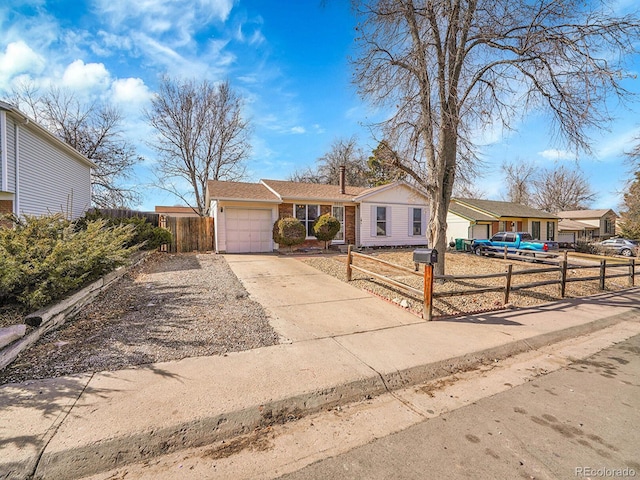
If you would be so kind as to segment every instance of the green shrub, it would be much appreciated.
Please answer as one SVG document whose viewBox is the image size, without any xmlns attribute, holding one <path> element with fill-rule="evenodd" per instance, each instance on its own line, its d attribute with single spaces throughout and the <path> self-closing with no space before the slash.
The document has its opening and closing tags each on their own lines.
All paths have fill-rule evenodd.
<svg viewBox="0 0 640 480">
<path fill-rule="evenodd" d="M 285 245 L 290 247 L 301 244 L 305 241 L 306 235 L 306 231 L 305 227 L 298 219 L 291 217 L 286 217 L 278 220 L 274 223 L 273 230 L 273 240 L 280 245 Z"/>
<path fill-rule="evenodd" d="M 575 252 L 582 253 L 598 255 L 606 253 L 601 247 L 595 243 L 591 243 L 582 241 L 578 241 L 575 245 Z"/>
<path fill-rule="evenodd" d="M 0 229 L 0 299 L 21 304 L 32 310 L 42 307 L 89 282 L 96 279 L 123 264 L 136 248 L 127 246 L 133 237 L 134 226 L 119 226 L 107 227 L 105 220 L 87 221 L 85 229 L 76 230 L 73 224 L 59 215 L 38 217 L 27 216 L 15 222 L 15 229 Z"/>
<path fill-rule="evenodd" d="M 325 242 L 325 251 L 327 247 L 327 243 L 335 238 L 341 227 L 339 220 L 329 214 L 324 214 L 319 217 L 314 224 L 313 227 L 314 234 L 317 239 Z"/>
<path fill-rule="evenodd" d="M 134 234 L 127 247 L 137 246 L 140 250 L 154 250 L 165 244 L 171 243 L 171 231 L 160 227 L 154 227 L 146 218 L 142 217 L 119 218 L 106 216 L 97 210 L 90 210 L 81 218 L 76 221 L 76 229 L 84 229 L 89 222 L 102 219 L 106 221 L 108 226 L 127 225 L 134 225 Z"/>
</svg>

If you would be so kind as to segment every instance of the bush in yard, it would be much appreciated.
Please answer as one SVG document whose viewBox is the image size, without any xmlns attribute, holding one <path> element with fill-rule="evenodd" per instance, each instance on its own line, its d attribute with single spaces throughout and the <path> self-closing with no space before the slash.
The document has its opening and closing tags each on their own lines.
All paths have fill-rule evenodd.
<svg viewBox="0 0 640 480">
<path fill-rule="evenodd" d="M 325 242 L 325 251 L 327 248 L 327 243 L 335 238 L 341 227 L 339 220 L 329 214 L 324 214 L 319 217 L 314 224 L 313 227 L 314 234 L 317 239 Z"/>
<path fill-rule="evenodd" d="M 274 223 L 273 230 L 273 240 L 280 245 L 285 245 L 291 248 L 295 245 L 301 244 L 305 241 L 306 235 L 306 231 L 305 227 L 298 219 L 291 217 L 286 217 L 278 220 Z"/>
<path fill-rule="evenodd" d="M 33 310 L 40 308 L 70 292 L 126 263 L 127 259 L 136 248 L 127 246 L 133 236 L 134 226 L 120 226 L 108 227 L 104 220 L 88 221 L 84 230 L 76 230 L 73 224 L 60 215 L 38 217 L 25 216 L 24 219 L 16 220 L 14 229 L 0 229 L 0 300 L 17 303 Z"/>
<path fill-rule="evenodd" d="M 140 250 L 154 250 L 165 244 L 171 243 L 171 231 L 160 227 L 154 227 L 146 218 L 142 217 L 118 218 L 106 216 L 96 210 L 91 210 L 86 213 L 84 217 L 76 221 L 76 229 L 85 229 L 88 222 L 102 219 L 107 222 L 107 226 L 128 225 L 134 225 L 134 235 L 127 245 L 127 247 L 137 246 Z"/>
</svg>

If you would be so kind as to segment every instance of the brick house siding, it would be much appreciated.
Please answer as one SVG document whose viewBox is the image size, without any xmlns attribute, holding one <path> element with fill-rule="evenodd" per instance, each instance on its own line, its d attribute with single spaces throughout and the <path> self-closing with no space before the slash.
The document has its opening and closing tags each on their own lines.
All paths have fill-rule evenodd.
<svg viewBox="0 0 640 480">
<path fill-rule="evenodd" d="M 13 213 L 13 200 L 0 200 L 0 216 L 1 216 Z M 11 222 L 4 220 L 0 220 L 0 227 L 5 227 L 10 228 L 13 224 Z"/>
<path fill-rule="evenodd" d="M 345 243 L 347 244 L 356 245 L 356 206 L 345 206 Z"/>
</svg>

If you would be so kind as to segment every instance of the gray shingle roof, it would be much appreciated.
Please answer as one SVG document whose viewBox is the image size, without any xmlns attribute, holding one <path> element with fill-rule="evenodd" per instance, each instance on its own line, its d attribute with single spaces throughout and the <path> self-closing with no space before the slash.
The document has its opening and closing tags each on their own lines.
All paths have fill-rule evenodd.
<svg viewBox="0 0 640 480">
<path fill-rule="evenodd" d="M 280 202 L 279 198 L 265 186 L 259 183 L 234 182 L 228 181 L 219 181 L 209 180 L 207 186 L 208 194 L 211 199 L 218 200 L 260 201 L 275 202 Z"/>
<path fill-rule="evenodd" d="M 361 187 L 345 186 L 345 194 L 340 193 L 340 187 L 336 185 L 297 182 L 274 180 L 261 180 L 262 183 L 266 185 L 274 191 L 284 200 L 321 200 L 343 202 L 351 202 L 355 196 L 368 189 Z"/>
<path fill-rule="evenodd" d="M 472 209 L 477 209 L 484 213 L 498 218 L 503 217 L 534 218 L 553 219 L 559 218 L 556 215 L 516 203 L 500 201 L 456 198 L 451 201 L 463 206 Z"/>
<path fill-rule="evenodd" d="M 556 215 L 561 218 L 578 219 L 596 218 L 600 218 L 609 212 L 616 213 L 609 209 L 598 209 L 594 210 L 585 210 L 565 211 L 557 212 Z"/>
</svg>

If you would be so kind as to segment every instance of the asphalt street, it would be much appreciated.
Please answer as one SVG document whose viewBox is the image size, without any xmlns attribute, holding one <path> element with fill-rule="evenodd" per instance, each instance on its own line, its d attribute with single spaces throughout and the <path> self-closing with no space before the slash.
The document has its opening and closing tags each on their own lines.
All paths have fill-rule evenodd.
<svg viewBox="0 0 640 480">
<path fill-rule="evenodd" d="M 337 456 L 320 461 L 280 478 L 284 480 L 351 479 L 409 480 L 448 479 L 517 479 L 640 478 L 640 336 L 636 336 L 562 369 L 473 404 L 425 421 Z"/>
</svg>

